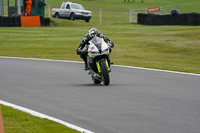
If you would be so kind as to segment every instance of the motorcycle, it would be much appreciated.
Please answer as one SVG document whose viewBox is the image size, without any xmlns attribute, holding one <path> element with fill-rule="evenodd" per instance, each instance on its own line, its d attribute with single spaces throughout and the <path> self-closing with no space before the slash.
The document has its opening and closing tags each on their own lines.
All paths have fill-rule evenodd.
<svg viewBox="0 0 200 133">
<path fill-rule="evenodd" d="M 89 45 L 87 47 L 88 54 L 87 55 L 87 61 L 89 69 L 89 74 L 91 74 L 91 77 L 95 85 L 96 84 L 100 84 L 103 80 L 103 84 L 106 86 L 110 84 L 110 78 L 109 74 L 111 71 L 110 65 L 111 66 L 109 54 L 110 54 L 111 50 L 109 43 L 106 43 L 103 38 L 102 38 L 95 36 L 94 38 L 89 41 Z"/>
</svg>

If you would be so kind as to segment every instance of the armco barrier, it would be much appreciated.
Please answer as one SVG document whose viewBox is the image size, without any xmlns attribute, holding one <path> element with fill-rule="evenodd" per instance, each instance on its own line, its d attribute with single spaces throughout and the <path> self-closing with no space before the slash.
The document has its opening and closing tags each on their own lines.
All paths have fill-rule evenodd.
<svg viewBox="0 0 200 133">
<path fill-rule="evenodd" d="M 137 23 L 139 24 L 148 25 L 181 25 L 196 26 L 200 26 L 200 14 L 198 13 L 179 14 L 170 14 L 164 15 L 152 14 L 148 14 L 138 13 L 137 19 Z"/>
<path fill-rule="evenodd" d="M 0 27 L 21 27 L 21 21 L 20 17 L 4 17 L 0 16 Z M 46 18 L 40 17 L 41 26 L 50 26 L 50 18 Z"/>
</svg>

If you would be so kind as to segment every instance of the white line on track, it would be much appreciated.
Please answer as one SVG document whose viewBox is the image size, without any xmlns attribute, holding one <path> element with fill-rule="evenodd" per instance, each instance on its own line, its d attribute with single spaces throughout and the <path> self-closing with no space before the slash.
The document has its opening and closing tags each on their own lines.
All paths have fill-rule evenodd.
<svg viewBox="0 0 200 133">
<path fill-rule="evenodd" d="M 0 100 L 0 104 L 14 108 L 22 111 L 37 117 L 44 118 L 57 122 L 66 126 L 70 128 L 74 129 L 83 133 L 94 133 L 94 132 L 84 129 L 75 125 L 73 125 L 69 123 L 63 121 L 44 114 L 42 114 L 38 112 L 32 110 L 19 106 L 3 101 Z M 117 65 L 113 65 L 119 67 L 128 68 L 144 70 L 152 71 L 163 72 L 178 74 L 188 75 L 195 76 L 200 76 L 200 74 L 188 73 L 172 71 L 164 70 L 154 69 L 138 67 L 127 66 Z M 10 57 L 0 56 L 0 58 L 11 59 L 16 59 L 33 60 L 48 61 L 59 62 L 63 62 L 80 63 L 84 63 L 80 61 L 75 61 L 59 60 L 44 59 L 32 58 L 15 57 Z"/>
</svg>

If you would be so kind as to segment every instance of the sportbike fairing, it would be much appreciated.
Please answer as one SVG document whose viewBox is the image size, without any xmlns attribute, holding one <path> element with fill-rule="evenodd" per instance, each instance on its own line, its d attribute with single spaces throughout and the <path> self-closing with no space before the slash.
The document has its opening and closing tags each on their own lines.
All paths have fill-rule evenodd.
<svg viewBox="0 0 200 133">
<path fill-rule="evenodd" d="M 99 37 L 95 37 L 89 42 L 90 44 L 88 50 L 89 53 L 87 54 L 91 57 L 95 57 L 96 55 L 103 54 L 109 54 L 109 47 L 107 43 L 103 40 L 104 39 Z"/>
</svg>

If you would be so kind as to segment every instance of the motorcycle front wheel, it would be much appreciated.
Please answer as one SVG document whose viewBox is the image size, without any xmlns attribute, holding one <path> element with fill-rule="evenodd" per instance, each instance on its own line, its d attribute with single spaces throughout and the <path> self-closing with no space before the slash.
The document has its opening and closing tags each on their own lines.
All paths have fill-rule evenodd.
<svg viewBox="0 0 200 133">
<path fill-rule="evenodd" d="M 107 86 L 108 85 L 110 84 L 110 79 L 109 75 L 108 68 L 105 61 L 100 62 L 101 65 L 102 75 L 103 84 Z"/>
</svg>

